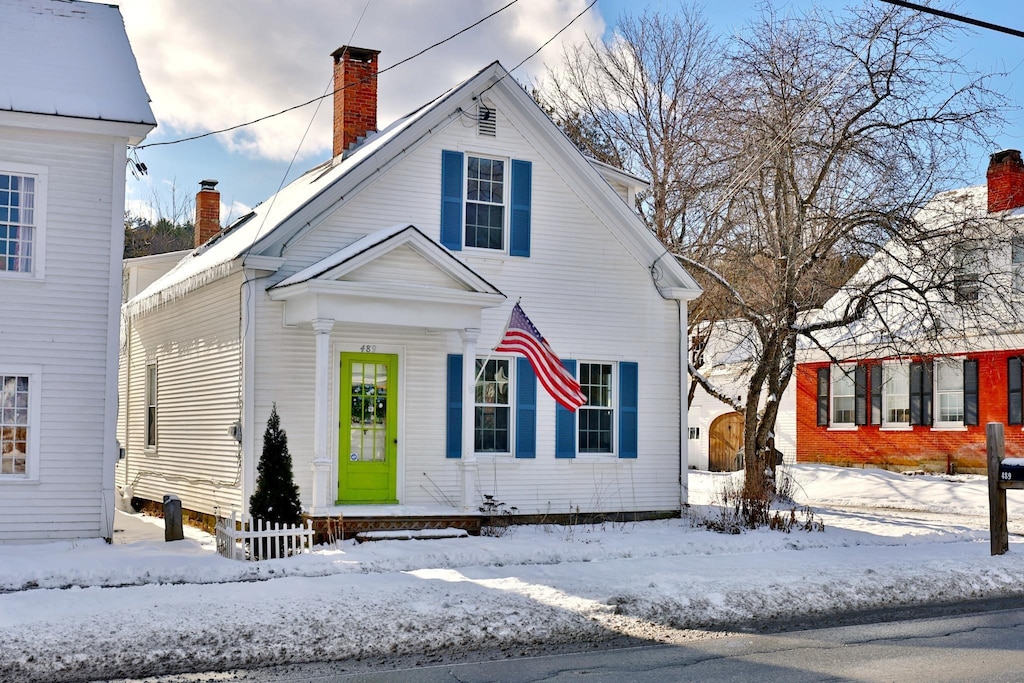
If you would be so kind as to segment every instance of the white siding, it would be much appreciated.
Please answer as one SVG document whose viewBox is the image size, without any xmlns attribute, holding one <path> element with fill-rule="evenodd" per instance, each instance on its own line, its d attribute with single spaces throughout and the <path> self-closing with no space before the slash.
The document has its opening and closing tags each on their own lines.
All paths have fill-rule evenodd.
<svg viewBox="0 0 1024 683">
<path fill-rule="evenodd" d="M 8 162 L 45 167 L 47 176 L 44 280 L 23 280 L 0 276 L 0 366 L 41 365 L 41 416 L 39 425 L 38 479 L 31 482 L 0 480 L 0 541 L 95 537 L 105 533 L 102 496 L 105 428 L 108 412 L 106 367 L 110 326 L 118 323 L 110 318 L 110 271 L 120 269 L 120 256 L 112 237 L 121 226 L 112 224 L 112 217 L 120 213 L 112 205 L 115 189 L 123 186 L 123 159 L 116 159 L 127 139 L 0 127 L 0 169 Z"/>
<path fill-rule="evenodd" d="M 505 306 L 485 311 L 479 345 L 481 356 L 498 341 L 513 302 L 521 296 L 523 307 L 562 357 L 590 360 L 639 362 L 639 457 L 634 460 L 583 455 L 571 460 L 554 459 L 554 402 L 538 388 L 537 458 L 533 460 L 480 456 L 480 494 L 487 493 L 527 514 L 679 509 L 680 423 L 678 307 L 675 302 L 662 299 L 652 283 L 648 264 L 635 261 L 603 222 L 547 161 L 551 151 L 536 149 L 520 135 L 499 104 L 497 138 L 477 137 L 475 128 L 452 124 L 421 146 L 288 249 L 286 266 L 274 277 L 276 281 L 326 256 L 372 230 L 398 223 L 411 223 L 434 239 L 439 239 L 441 150 L 452 149 L 533 161 L 532 250 L 530 258 L 515 258 L 487 252 L 460 252 L 459 257 L 511 298 Z M 459 461 L 445 458 L 445 355 L 462 351 L 458 335 L 415 328 L 365 328 L 337 322 L 332 333 L 335 366 L 339 349 L 375 343 L 379 351 L 400 353 L 402 370 L 399 500 L 407 504 L 433 504 L 445 500 L 458 501 Z M 285 426 L 305 504 L 309 503 L 315 339 L 309 329 L 284 329 L 280 304 L 260 302 L 256 367 L 257 415 L 264 420 L 275 400 Z M 337 454 L 336 429 L 331 429 L 331 452 Z M 331 424 L 337 424 L 337 399 L 333 399 Z M 331 397 L 338 395 L 332 375 Z"/>
<path fill-rule="evenodd" d="M 239 509 L 241 489 L 241 449 L 228 432 L 231 425 L 241 419 L 239 317 L 242 275 L 235 275 L 200 289 L 189 296 L 133 320 L 124 353 L 129 359 L 128 370 L 121 373 L 121 405 L 128 418 L 120 422 L 118 437 L 128 452 L 117 468 L 116 483 L 118 487 L 130 486 L 135 496 L 161 502 L 165 494 L 179 495 L 185 508 L 212 514 L 218 509 Z M 158 378 L 157 448 L 145 448 L 145 376 L 147 364 L 156 362 Z"/>
</svg>

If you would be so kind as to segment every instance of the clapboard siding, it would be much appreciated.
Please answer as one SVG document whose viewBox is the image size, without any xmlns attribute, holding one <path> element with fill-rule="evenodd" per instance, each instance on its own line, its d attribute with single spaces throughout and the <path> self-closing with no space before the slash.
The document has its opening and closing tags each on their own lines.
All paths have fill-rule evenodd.
<svg viewBox="0 0 1024 683">
<path fill-rule="evenodd" d="M 527 312 L 562 357 L 600 361 L 635 361 L 640 365 L 639 457 L 635 460 L 583 455 L 571 460 L 554 459 L 554 402 L 542 391 L 538 391 L 537 458 L 528 460 L 496 456 L 479 456 L 479 493 L 488 493 L 526 513 L 675 509 L 679 506 L 680 422 L 678 309 L 675 302 L 664 301 L 655 289 L 646 264 L 638 263 L 546 158 L 550 151 L 533 148 L 498 107 L 498 138 L 478 138 L 474 129 L 452 124 L 412 152 L 286 250 L 287 263 L 272 279 L 279 280 L 334 252 L 373 230 L 406 221 L 439 241 L 441 150 L 452 149 L 533 161 L 532 246 L 529 259 L 468 250 L 457 255 L 514 301 L 520 297 Z M 462 352 L 458 334 L 427 334 L 423 329 L 365 328 L 337 323 L 330 336 L 334 347 L 374 344 L 402 349 L 402 373 L 399 499 L 406 504 L 428 504 L 459 499 L 460 461 L 445 458 L 445 355 Z M 296 463 L 296 477 L 307 505 L 311 480 L 313 374 L 314 370 L 314 335 L 310 330 L 282 328 L 280 304 L 264 302 L 258 315 L 261 320 L 257 342 L 257 413 L 264 417 L 276 400 Z M 497 309 L 484 310 L 479 349 L 481 357 L 498 341 L 512 302 Z M 332 411 L 337 416 L 337 392 L 332 374 Z M 336 429 L 331 431 L 332 459 L 337 455 Z M 391 277 L 398 275 L 379 267 L 376 276 Z"/>
<path fill-rule="evenodd" d="M 241 415 L 239 388 L 241 365 L 239 334 L 239 297 L 242 275 L 235 275 L 202 288 L 188 297 L 131 320 L 130 338 L 125 341 L 126 369 L 121 384 L 121 401 L 125 415 L 119 427 L 119 440 L 126 445 L 127 457 L 118 464 L 116 482 L 119 487 L 129 486 L 134 496 L 160 501 L 166 493 L 178 495 L 186 508 L 212 514 L 219 509 L 239 509 L 241 491 L 240 447 L 227 430 Z M 158 369 L 158 433 L 156 449 L 145 449 L 145 397 L 146 365 L 155 362 Z"/>
<path fill-rule="evenodd" d="M 104 442 L 108 419 L 115 415 L 107 402 L 107 367 L 109 331 L 119 321 L 110 319 L 110 273 L 120 269 L 120 252 L 115 246 L 121 210 L 112 206 L 124 183 L 123 153 L 127 138 L 17 128 L 0 125 L 0 170 L 6 162 L 46 168 L 45 278 L 39 282 L 0 277 L 0 361 L 6 367 L 33 365 L 41 367 L 39 442 L 37 481 L 29 482 L 0 480 L 0 541 L 10 541 L 94 537 L 104 534 L 102 491 L 105 464 Z"/>
</svg>

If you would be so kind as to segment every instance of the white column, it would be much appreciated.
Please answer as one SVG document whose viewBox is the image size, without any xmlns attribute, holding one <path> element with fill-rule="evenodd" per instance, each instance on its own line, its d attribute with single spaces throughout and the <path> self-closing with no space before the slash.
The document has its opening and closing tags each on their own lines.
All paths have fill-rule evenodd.
<svg viewBox="0 0 1024 683">
<path fill-rule="evenodd" d="M 480 334 L 480 328 L 468 328 L 461 331 L 463 364 L 462 421 L 462 451 L 461 464 L 462 470 L 461 493 L 461 504 L 464 509 L 476 509 L 480 503 L 477 493 L 477 483 L 478 465 L 475 455 L 474 441 L 475 409 L 476 343 Z"/>
<path fill-rule="evenodd" d="M 314 414 L 314 447 L 312 501 L 311 515 L 324 514 L 330 503 L 331 484 L 330 480 L 331 462 L 327 453 L 329 400 L 328 383 L 331 366 L 330 359 L 330 333 L 336 321 L 329 319 L 313 319 L 312 324 L 316 337 Z"/>
</svg>

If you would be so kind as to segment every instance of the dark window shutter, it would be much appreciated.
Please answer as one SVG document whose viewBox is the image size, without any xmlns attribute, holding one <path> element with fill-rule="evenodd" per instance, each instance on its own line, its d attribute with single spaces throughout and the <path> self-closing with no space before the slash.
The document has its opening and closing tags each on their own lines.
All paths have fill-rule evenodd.
<svg viewBox="0 0 1024 683">
<path fill-rule="evenodd" d="M 575 413 L 571 412 L 556 402 L 555 431 L 555 458 L 575 458 L 576 452 L 576 424 Z M 563 359 L 562 364 L 572 375 L 576 376 L 576 360 Z"/>
<path fill-rule="evenodd" d="M 531 229 L 532 179 L 532 162 L 513 159 L 511 163 L 511 208 L 509 253 L 513 256 L 530 257 Z"/>
<path fill-rule="evenodd" d="M 464 167 L 463 154 L 460 152 L 444 150 L 442 156 L 441 189 L 442 195 L 440 241 L 446 247 L 451 250 L 461 250 L 463 222 L 462 218 L 463 206 L 463 171 Z"/>
<path fill-rule="evenodd" d="M 854 373 L 855 389 L 855 417 L 854 421 L 856 425 L 867 425 L 867 368 L 864 364 L 858 364 L 855 369 Z"/>
<path fill-rule="evenodd" d="M 830 380 L 830 371 L 828 367 L 817 369 L 817 426 L 828 426 L 829 422 L 829 402 Z"/>
<path fill-rule="evenodd" d="M 528 359 L 520 357 L 516 359 L 516 433 L 515 458 L 536 458 L 536 406 L 537 384 L 536 376 Z"/>
<path fill-rule="evenodd" d="M 879 363 L 870 364 L 870 380 L 869 384 L 870 398 L 870 425 L 881 425 L 882 407 L 882 365 Z"/>
<path fill-rule="evenodd" d="M 910 367 L 910 416 L 912 425 L 932 425 L 932 389 L 931 366 L 928 362 L 913 362 Z"/>
<path fill-rule="evenodd" d="M 976 359 L 964 359 L 963 364 L 964 408 L 964 425 L 979 425 L 978 362 Z"/>
<path fill-rule="evenodd" d="M 638 364 L 634 362 L 619 362 L 619 449 L 618 458 L 637 458 L 638 454 Z"/>
<path fill-rule="evenodd" d="M 461 354 L 449 354 L 447 364 L 447 419 L 446 458 L 460 458 L 462 451 L 462 381 L 463 359 Z"/>
<path fill-rule="evenodd" d="M 1024 424 L 1024 401 L 1022 401 L 1022 367 L 1024 364 L 1021 357 L 1012 357 L 1008 359 L 1008 424 L 1013 425 L 1017 425 Z"/>
</svg>

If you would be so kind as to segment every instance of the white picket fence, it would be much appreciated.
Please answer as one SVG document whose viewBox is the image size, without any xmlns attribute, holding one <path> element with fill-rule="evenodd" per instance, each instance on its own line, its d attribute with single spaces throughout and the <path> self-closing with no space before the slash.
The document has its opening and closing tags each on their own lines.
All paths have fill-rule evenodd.
<svg viewBox="0 0 1024 683">
<path fill-rule="evenodd" d="M 247 560 L 274 559 L 313 551 L 314 532 L 311 521 L 307 520 L 300 526 L 269 524 L 263 520 L 244 515 L 239 520 L 235 511 L 229 518 L 219 517 L 216 523 L 216 536 L 218 553 L 230 559 Z"/>
</svg>

